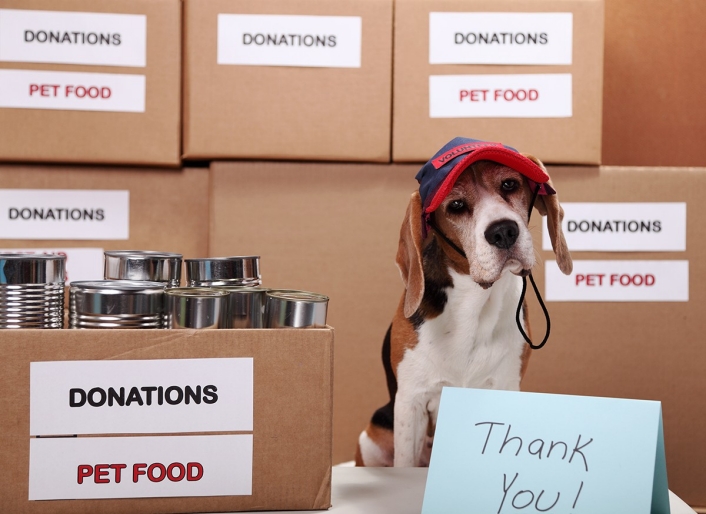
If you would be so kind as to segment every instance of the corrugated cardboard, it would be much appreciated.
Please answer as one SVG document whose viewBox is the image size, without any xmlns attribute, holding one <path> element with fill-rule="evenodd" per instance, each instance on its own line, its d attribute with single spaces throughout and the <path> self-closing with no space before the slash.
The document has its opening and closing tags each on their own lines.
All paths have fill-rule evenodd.
<svg viewBox="0 0 706 514">
<path fill-rule="evenodd" d="M 149 513 L 219 512 L 244 510 L 323 509 L 330 507 L 331 437 L 331 397 L 333 329 L 297 330 L 229 330 L 198 331 L 100 330 L 4 330 L 0 335 L 3 358 L 0 362 L 0 406 L 4 415 L 0 418 L 0 437 L 3 449 L 3 464 L 0 468 L 0 492 L 3 512 L 106 513 Z M 28 501 L 29 439 L 29 363 L 36 361 L 71 360 L 212 358 L 217 357 L 254 357 L 253 496 L 239 496 L 145 499 Z"/>
<path fill-rule="evenodd" d="M 0 166 L 0 184 L 3 189 L 66 189 L 95 190 L 130 190 L 130 213 L 129 240 L 76 241 L 58 240 L 0 240 L 0 248 L 51 248 L 96 247 L 108 250 L 155 250 L 182 253 L 185 258 L 207 257 L 208 233 L 208 169 L 187 168 L 180 170 L 168 170 L 129 168 L 92 168 L 57 166 L 6 166 Z"/>
<path fill-rule="evenodd" d="M 549 171 L 562 202 L 687 202 L 687 251 L 655 253 L 571 252 L 574 259 L 617 260 L 680 259 L 689 261 L 689 302 L 626 303 L 592 302 L 548 302 L 547 306 L 551 315 L 551 335 L 546 347 L 532 355 L 522 389 L 531 391 L 658 400 L 662 401 L 669 488 L 690 505 L 706 506 L 706 474 L 703 464 L 706 459 L 706 413 L 702 407 L 706 392 L 703 365 L 706 360 L 706 348 L 703 343 L 706 320 L 703 313 L 706 297 L 702 284 L 706 281 L 706 268 L 701 252 L 704 248 L 703 221 L 706 217 L 702 194 L 706 187 L 706 169 L 642 168 L 597 168 L 554 168 Z M 534 233 L 535 245 L 543 262 L 553 259 L 551 252 L 541 252 L 540 223 L 536 220 Z M 531 310 L 534 333 L 544 333 L 544 322 L 537 306 Z M 542 293 L 544 289 L 544 265 L 540 263 L 533 272 Z"/>
<path fill-rule="evenodd" d="M 6 108 L 0 109 L 0 161 L 132 164 L 168 166 L 178 166 L 180 161 L 181 93 L 181 1 L 175 0 L 4 0 L 1 8 L 14 9 L 106 13 L 144 14 L 147 18 L 147 46 L 146 67 L 132 67 L 0 62 L 0 69 L 11 69 L 86 72 L 91 73 L 137 74 L 146 76 L 145 113 L 80 111 Z"/>
<path fill-rule="evenodd" d="M 411 192 L 415 189 L 416 166 L 401 166 L 289 163 L 216 163 L 212 164 L 210 256 L 260 254 L 263 285 L 267 287 L 304 289 L 320 292 L 329 296 L 328 324 L 336 327 L 336 341 L 334 403 L 334 462 L 353 460 L 358 436 L 376 409 L 387 402 L 384 373 L 380 357 L 383 338 L 393 316 L 403 289 L 395 261 L 400 228 Z"/>
<path fill-rule="evenodd" d="M 294 2 L 286 0 L 213 0 L 209 1 L 185 0 L 184 157 L 188 159 L 242 158 L 389 162 L 390 147 L 391 69 L 392 51 L 392 0 L 305 0 Z M 360 68 L 320 68 L 226 65 L 217 65 L 217 17 L 219 13 L 244 14 L 281 14 L 345 16 L 360 16 L 362 20 L 362 55 Z"/>
<path fill-rule="evenodd" d="M 528 149 L 545 162 L 585 164 L 601 163 L 601 119 L 603 52 L 603 0 L 441 0 L 398 0 L 395 9 L 395 36 L 393 92 L 393 160 L 398 162 L 425 161 L 448 141 L 457 136 L 501 142 L 520 149 Z M 429 65 L 429 12 L 471 12 L 573 12 L 573 65 L 532 66 L 524 65 Z M 429 118 L 429 75 L 503 74 L 539 74 L 571 73 L 573 82 L 573 116 L 569 118 Z"/>
<path fill-rule="evenodd" d="M 702 166 L 706 164 L 706 149 L 702 143 L 706 137 L 706 105 L 703 101 L 703 92 L 706 88 L 706 71 L 703 50 L 706 45 L 706 34 L 703 30 L 702 20 L 706 17 L 706 3 L 699 0 L 684 0 L 668 2 L 646 2 L 639 0 L 606 0 L 605 77 L 603 119 L 603 162 L 610 165 L 655 166 Z"/>
</svg>

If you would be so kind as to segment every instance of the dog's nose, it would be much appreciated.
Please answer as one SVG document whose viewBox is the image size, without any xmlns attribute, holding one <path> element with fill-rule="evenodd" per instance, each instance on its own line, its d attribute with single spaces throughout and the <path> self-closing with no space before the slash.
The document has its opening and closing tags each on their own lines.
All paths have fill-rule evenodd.
<svg viewBox="0 0 706 514">
<path fill-rule="evenodd" d="M 516 222 L 508 219 L 495 222 L 488 227 L 484 234 L 486 239 L 490 244 L 502 249 L 508 249 L 514 245 L 519 235 L 519 228 Z"/>
</svg>

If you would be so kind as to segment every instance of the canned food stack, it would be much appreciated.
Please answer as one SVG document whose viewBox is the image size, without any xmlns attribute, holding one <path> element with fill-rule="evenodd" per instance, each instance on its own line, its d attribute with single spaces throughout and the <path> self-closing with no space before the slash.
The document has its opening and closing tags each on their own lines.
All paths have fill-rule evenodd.
<svg viewBox="0 0 706 514">
<path fill-rule="evenodd" d="M 102 281 L 90 281 L 72 282 L 70 289 L 70 309 L 69 328 L 80 329 L 105 329 L 110 328 L 133 329 L 164 329 L 165 311 L 164 283 L 157 282 L 118 280 L 104 280 Z"/>
<path fill-rule="evenodd" d="M 71 282 L 69 328 L 185 329 L 270 328 L 300 328 L 325 326 L 328 297 L 320 294 L 293 290 L 272 290 L 260 287 L 261 281 L 259 256 L 241 256 L 186 260 L 186 280 L 189 287 L 179 287 L 180 281 L 182 256 L 175 253 L 121 250 L 104 252 L 104 280 Z"/>
<path fill-rule="evenodd" d="M 56 329 L 63 328 L 64 304 L 65 256 L 49 254 L 12 254 L 2 253 L 0 257 L 0 328 L 23 328 Z"/>
</svg>

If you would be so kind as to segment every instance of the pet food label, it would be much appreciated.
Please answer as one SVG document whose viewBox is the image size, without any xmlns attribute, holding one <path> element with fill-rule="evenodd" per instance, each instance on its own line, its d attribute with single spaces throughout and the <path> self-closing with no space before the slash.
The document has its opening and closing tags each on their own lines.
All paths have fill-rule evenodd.
<svg viewBox="0 0 706 514">
<path fill-rule="evenodd" d="M 176 433 L 226 431 L 253 431 L 253 358 L 199 359 L 33 362 L 30 367 L 30 435 L 115 434 Z"/>
<path fill-rule="evenodd" d="M 570 65 L 572 61 L 572 43 L 573 13 L 522 13 L 500 12 L 430 12 L 429 17 L 429 64 L 566 65 Z"/>
<path fill-rule="evenodd" d="M 519 75 L 433 75 L 429 77 L 429 106 L 431 118 L 563 118 L 572 116 L 572 74 L 521 74 Z"/>
<path fill-rule="evenodd" d="M 655 401 L 444 387 L 441 396 L 433 447 L 421 514 L 543 514 L 669 514 L 670 510 L 661 404 Z M 424 427 L 419 425 L 418 432 L 422 434 Z"/>
<path fill-rule="evenodd" d="M 134 14 L 117 14 L 28 10 L 0 9 L 0 61 L 13 62 L 69 64 L 135 67 L 146 67 L 146 16 Z"/>
<path fill-rule="evenodd" d="M 253 434 L 236 434 L 232 435 L 178 436 L 30 438 L 29 479 L 29 500 L 207 496 L 252 495 Z"/>
<path fill-rule="evenodd" d="M 218 38 L 217 63 L 227 65 L 278 66 L 313 67 L 359 68 L 361 63 L 362 18 L 353 16 L 314 16 L 292 15 L 218 14 Z"/>
<path fill-rule="evenodd" d="M 129 191 L 119 190 L 55 190 L 33 189 L 0 189 L 0 238 L 18 240 L 126 240 L 129 236 Z"/>
<path fill-rule="evenodd" d="M 43 254 L 56 254 L 66 256 L 66 270 L 65 281 L 67 285 L 72 281 L 82 281 L 102 279 L 103 275 L 103 271 L 104 250 L 101 248 L 15 248 L 11 249 L 0 249 L 0 253 Z"/>
<path fill-rule="evenodd" d="M 607 302 L 687 302 L 689 298 L 689 262 L 685 260 L 633 260 L 627 261 L 579 260 L 573 262 L 573 272 L 568 277 L 562 273 L 554 261 L 545 262 L 546 281 L 545 286 L 545 300 L 550 301 Z"/>
<path fill-rule="evenodd" d="M 565 215 L 561 225 L 569 248 L 574 251 L 686 251 L 686 203 L 562 203 Z M 547 229 L 547 220 L 543 217 L 543 249 L 552 251 L 551 243 Z"/>
<path fill-rule="evenodd" d="M 144 75 L 66 72 L 30 70 L 6 70 L 0 70 L 0 108 L 44 109 L 57 110 L 124 112 L 145 113 L 145 96 L 146 80 Z"/>
</svg>

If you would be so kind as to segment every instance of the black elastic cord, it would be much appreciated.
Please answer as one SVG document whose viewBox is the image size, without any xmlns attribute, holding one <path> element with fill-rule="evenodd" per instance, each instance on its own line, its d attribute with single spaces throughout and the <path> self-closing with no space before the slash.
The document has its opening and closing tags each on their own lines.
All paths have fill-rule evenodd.
<svg viewBox="0 0 706 514">
<path fill-rule="evenodd" d="M 532 349 L 537 350 L 542 348 L 546 343 L 549 337 L 551 326 L 550 317 L 547 309 L 539 292 L 538 288 L 530 271 L 528 275 L 536 296 L 545 316 L 546 324 L 546 331 L 541 343 L 537 345 L 534 344 L 524 330 L 520 318 L 527 288 L 527 277 L 522 277 L 523 285 L 516 313 L 516 323 L 520 332 L 527 343 Z M 528 211 L 528 224 L 531 217 L 533 207 L 542 184 L 537 184 Z"/>
<path fill-rule="evenodd" d="M 523 285 L 516 313 L 516 322 L 519 330 L 525 340 L 530 347 L 535 350 L 541 349 L 546 343 L 549 337 L 551 326 L 550 317 L 547 309 L 539 292 L 538 288 L 530 271 L 528 275 L 536 296 L 545 316 L 546 324 L 546 330 L 545 335 L 541 343 L 537 345 L 533 344 L 530 338 L 523 329 L 520 317 L 527 289 L 527 276 L 522 276 Z M 427 220 L 427 225 L 448 244 L 452 248 L 463 257 L 467 259 L 465 252 L 445 235 L 436 225 L 432 214 Z M 528 224 L 531 217 L 532 210 L 541 187 L 541 184 L 537 184 L 537 188 L 534 191 L 528 212 Z"/>
<path fill-rule="evenodd" d="M 428 225 L 450 246 L 465 259 L 468 259 L 464 251 L 452 241 L 436 226 L 435 221 L 432 214 L 427 221 Z"/>
</svg>

